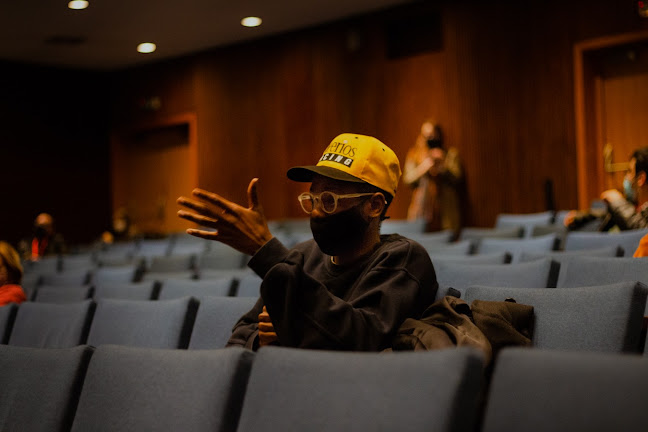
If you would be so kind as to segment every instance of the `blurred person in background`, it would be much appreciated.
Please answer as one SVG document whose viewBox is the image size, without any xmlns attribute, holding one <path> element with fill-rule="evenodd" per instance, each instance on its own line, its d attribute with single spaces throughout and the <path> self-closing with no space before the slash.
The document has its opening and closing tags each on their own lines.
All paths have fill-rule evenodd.
<svg viewBox="0 0 648 432">
<path fill-rule="evenodd" d="M 7 242 L 0 241 L 0 307 L 10 303 L 20 303 L 26 300 L 25 293 L 20 285 L 22 280 L 23 270 L 18 252 Z"/>
<path fill-rule="evenodd" d="M 20 255 L 25 259 L 36 261 L 45 256 L 52 255 L 59 255 L 65 253 L 66 248 L 63 236 L 55 231 L 54 221 L 51 215 L 47 213 L 41 213 L 35 218 L 33 233 L 31 237 L 22 240 L 19 244 Z"/>
<path fill-rule="evenodd" d="M 404 167 L 403 178 L 404 183 L 413 189 L 412 196 L 407 215 L 408 220 L 413 221 L 423 219 L 426 223 L 426 231 L 452 230 L 456 238 L 460 231 L 462 223 L 461 204 L 461 188 L 463 181 L 463 172 L 456 148 L 452 147 L 446 149 L 442 130 L 439 125 L 427 120 L 422 126 L 421 131 L 414 146 L 408 151 Z"/>
</svg>

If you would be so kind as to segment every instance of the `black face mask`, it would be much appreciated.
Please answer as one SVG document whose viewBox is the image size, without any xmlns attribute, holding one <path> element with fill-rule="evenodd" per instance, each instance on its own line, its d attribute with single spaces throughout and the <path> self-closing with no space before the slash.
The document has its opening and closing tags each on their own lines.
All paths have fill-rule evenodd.
<svg viewBox="0 0 648 432">
<path fill-rule="evenodd" d="M 427 139 L 427 144 L 430 149 L 439 148 L 443 148 L 443 141 L 440 139 L 434 138 L 430 138 L 432 139 Z"/>
<path fill-rule="evenodd" d="M 45 228 L 41 227 L 35 227 L 34 233 L 35 231 L 35 236 L 40 239 L 46 237 L 47 235 L 47 231 Z"/>
<path fill-rule="evenodd" d="M 332 256 L 336 256 L 359 246 L 363 239 L 369 225 L 369 221 L 365 220 L 360 211 L 360 204 L 349 209 L 321 218 L 310 218 L 310 225 L 314 239 L 322 251 L 328 255 Z"/>
</svg>

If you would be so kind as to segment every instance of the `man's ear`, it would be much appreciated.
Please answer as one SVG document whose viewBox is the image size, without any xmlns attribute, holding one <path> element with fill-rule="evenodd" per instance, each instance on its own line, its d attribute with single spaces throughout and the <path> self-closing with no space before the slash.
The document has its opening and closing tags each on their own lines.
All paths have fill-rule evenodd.
<svg viewBox="0 0 648 432">
<path fill-rule="evenodd" d="M 640 171 L 636 176 L 637 185 L 638 187 L 642 187 L 646 184 L 647 176 L 646 172 L 642 171 Z"/>
<path fill-rule="evenodd" d="M 368 201 L 369 203 L 369 217 L 379 217 L 382 213 L 384 209 L 386 204 L 386 200 L 383 194 L 378 192 L 372 195 Z"/>
</svg>

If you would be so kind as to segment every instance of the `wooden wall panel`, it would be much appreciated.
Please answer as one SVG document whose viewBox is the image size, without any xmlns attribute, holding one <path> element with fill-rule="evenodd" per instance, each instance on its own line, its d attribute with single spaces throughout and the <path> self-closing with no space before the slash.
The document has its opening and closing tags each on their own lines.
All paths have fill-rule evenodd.
<svg viewBox="0 0 648 432">
<path fill-rule="evenodd" d="M 338 133 L 348 131 L 375 135 L 393 147 L 403 162 L 424 118 L 435 117 L 444 126 L 449 142 L 460 150 L 467 175 L 467 225 L 491 226 L 499 212 L 533 212 L 545 210 L 545 181 L 552 180 L 558 209 L 577 208 L 577 191 L 574 102 L 573 46 L 577 42 L 597 36 L 635 31 L 647 27 L 630 4 L 621 5 L 616 0 L 592 0 L 585 8 L 579 3 L 554 0 L 538 3 L 501 1 L 435 2 L 441 16 L 443 40 L 440 49 L 397 59 L 386 58 L 385 30 L 391 11 L 200 54 L 196 59 L 194 98 L 198 122 L 199 162 L 199 185 L 244 203 L 246 187 L 251 177 L 260 176 L 262 196 L 268 217 L 274 218 L 303 216 L 294 198 L 304 188 L 285 179 L 285 170 L 294 164 L 315 163 L 327 142 Z M 390 215 L 395 218 L 405 218 L 409 192 L 401 188 Z"/>
</svg>

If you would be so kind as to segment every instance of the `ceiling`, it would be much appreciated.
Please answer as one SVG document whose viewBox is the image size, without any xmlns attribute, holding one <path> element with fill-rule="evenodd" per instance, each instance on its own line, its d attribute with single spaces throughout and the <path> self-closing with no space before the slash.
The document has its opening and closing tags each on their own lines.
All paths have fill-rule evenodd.
<svg viewBox="0 0 648 432">
<path fill-rule="evenodd" d="M 305 28 L 406 3 L 413 0 L 269 0 L 91 0 L 88 9 L 76 11 L 67 8 L 67 0 L 5 1 L 0 2 L 0 60 L 31 63 L 63 67 L 105 70 L 119 69 L 142 63 L 180 56 L 220 46 Z M 264 23 L 258 28 L 247 28 L 240 25 L 240 20 L 247 16 L 260 16 Z M 135 49 L 140 42 L 155 42 L 158 50 L 151 54 L 140 54 Z"/>
</svg>

